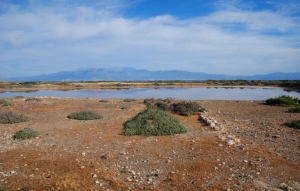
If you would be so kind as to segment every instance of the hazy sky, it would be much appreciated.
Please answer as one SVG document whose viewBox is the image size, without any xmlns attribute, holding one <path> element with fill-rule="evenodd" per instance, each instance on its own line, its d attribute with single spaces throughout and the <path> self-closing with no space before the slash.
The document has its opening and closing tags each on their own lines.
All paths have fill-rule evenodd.
<svg viewBox="0 0 300 191">
<path fill-rule="evenodd" d="M 161 70 L 181 70 L 219 74 L 233 74 L 246 75 L 263 74 L 275 72 L 300 72 L 300 0 L 152 0 L 10 0 L 0 0 L 0 79 L 11 77 L 47 74 L 62 71 L 72 71 L 80 68 L 99 67 L 133 67 L 138 69 Z"/>
</svg>

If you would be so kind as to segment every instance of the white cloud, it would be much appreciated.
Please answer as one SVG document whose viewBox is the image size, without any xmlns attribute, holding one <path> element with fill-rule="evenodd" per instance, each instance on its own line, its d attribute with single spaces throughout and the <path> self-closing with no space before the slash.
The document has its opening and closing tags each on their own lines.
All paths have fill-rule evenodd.
<svg viewBox="0 0 300 191">
<path fill-rule="evenodd" d="M 299 25 L 296 18 L 274 12 L 266 11 L 257 12 L 234 9 L 222 10 L 203 17 L 182 20 L 170 15 L 164 15 L 142 20 L 123 18 L 104 8 L 97 9 L 85 6 L 63 7 L 39 7 L 32 10 L 24 10 L 14 9 L 0 15 L 0 50 L 2 54 L 0 58 L 0 75 L 4 76 L 29 75 L 34 75 L 94 66 L 105 67 L 123 67 L 128 66 L 153 70 L 174 69 L 212 73 L 250 75 L 260 73 L 267 73 L 280 71 L 287 72 L 299 71 L 298 66 L 300 52 Z M 10 73 L 2 72 L 3 66 L 12 68 Z M 270 35 L 265 34 L 274 31 L 281 34 Z M 28 68 L 22 71 L 17 69 L 18 63 L 21 68 Z"/>
</svg>

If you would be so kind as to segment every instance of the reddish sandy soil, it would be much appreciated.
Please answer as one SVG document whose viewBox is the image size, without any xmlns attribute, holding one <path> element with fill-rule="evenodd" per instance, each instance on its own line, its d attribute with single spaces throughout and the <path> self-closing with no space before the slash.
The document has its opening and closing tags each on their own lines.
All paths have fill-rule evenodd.
<svg viewBox="0 0 300 191">
<path fill-rule="evenodd" d="M 0 124 L 0 189 L 11 190 L 115 190 L 283 190 L 279 187 L 287 185 L 288 189 L 300 190 L 300 130 L 285 127 L 283 123 L 294 118 L 300 118 L 299 114 L 291 114 L 286 112 L 288 108 L 282 107 L 267 106 L 263 102 L 255 101 L 196 101 L 208 110 L 208 114 L 224 125 L 224 129 L 220 131 L 214 131 L 208 126 L 199 121 L 199 115 L 194 115 L 187 117 L 172 114 L 188 128 L 188 133 L 170 136 L 123 136 L 123 125 L 126 120 L 136 115 L 146 107 L 141 99 L 134 102 L 125 102 L 120 99 L 109 99 L 108 103 L 99 102 L 99 99 L 74 99 L 44 98 L 36 102 L 26 102 L 24 98 L 11 98 L 7 100 L 13 104 L 9 107 L 0 107 L 0 112 L 11 111 L 25 115 L 31 119 L 27 122 L 12 124 Z M 83 110 L 92 110 L 101 114 L 105 117 L 99 120 L 85 121 L 72 120 L 67 118 L 70 113 Z M 26 140 L 13 140 L 15 132 L 26 127 L 30 127 L 39 131 L 39 137 Z M 234 140 L 236 144 L 230 145 L 226 144 L 228 140 Z M 127 105 L 127 109 L 121 108 Z"/>
</svg>

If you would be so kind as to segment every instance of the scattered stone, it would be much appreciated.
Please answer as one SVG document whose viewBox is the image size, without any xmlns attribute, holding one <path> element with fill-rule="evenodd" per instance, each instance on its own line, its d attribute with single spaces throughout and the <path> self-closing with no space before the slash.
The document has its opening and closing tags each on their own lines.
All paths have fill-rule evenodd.
<svg viewBox="0 0 300 191">
<path fill-rule="evenodd" d="M 226 144 L 230 146 L 235 144 L 234 140 L 230 139 L 231 140 L 227 140 L 226 143 Z"/>
</svg>

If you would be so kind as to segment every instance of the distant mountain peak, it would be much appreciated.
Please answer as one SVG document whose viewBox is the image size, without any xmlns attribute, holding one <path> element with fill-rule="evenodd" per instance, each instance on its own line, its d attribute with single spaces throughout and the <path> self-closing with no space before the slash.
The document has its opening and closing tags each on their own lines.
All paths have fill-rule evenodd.
<svg viewBox="0 0 300 191">
<path fill-rule="evenodd" d="M 66 81 L 67 78 L 69 82 L 70 81 L 90 81 L 88 80 L 97 81 L 101 80 L 124 81 L 147 80 L 213 80 L 235 80 L 239 79 L 250 80 L 300 80 L 300 72 L 296 73 L 274 73 L 262 75 L 246 76 L 239 76 L 219 74 L 210 74 L 199 72 L 191 72 L 179 70 L 167 70 L 151 71 L 144 69 L 137 69 L 130 67 L 119 68 L 119 67 L 104 68 L 96 67 L 91 68 L 82 68 L 72 71 L 59 72 L 51 74 L 37 76 L 27 77 L 10 78 L 9 81 Z"/>
</svg>

